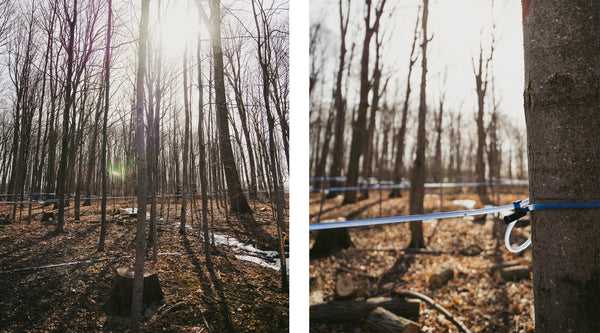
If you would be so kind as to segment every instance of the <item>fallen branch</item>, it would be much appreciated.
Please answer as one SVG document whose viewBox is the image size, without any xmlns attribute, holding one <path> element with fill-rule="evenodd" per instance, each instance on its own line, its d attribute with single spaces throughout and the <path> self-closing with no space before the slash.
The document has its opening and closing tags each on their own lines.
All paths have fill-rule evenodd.
<svg viewBox="0 0 600 333">
<path fill-rule="evenodd" d="M 419 299 L 423 301 L 428 305 L 440 312 L 462 332 L 465 333 L 470 333 L 469 329 L 461 322 L 450 314 L 447 310 L 440 305 L 436 303 L 429 297 L 423 294 L 417 292 L 403 291 L 404 292 L 395 293 L 397 296 L 413 298 Z"/>
</svg>

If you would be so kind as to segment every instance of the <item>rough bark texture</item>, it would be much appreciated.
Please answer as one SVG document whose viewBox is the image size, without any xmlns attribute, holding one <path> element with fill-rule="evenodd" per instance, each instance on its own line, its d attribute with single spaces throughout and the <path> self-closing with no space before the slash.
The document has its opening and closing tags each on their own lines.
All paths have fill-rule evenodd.
<svg viewBox="0 0 600 333">
<path fill-rule="evenodd" d="M 530 196 L 532 203 L 553 202 L 570 202 L 600 200 L 600 102 L 600 2 L 591 0 L 583 1 L 548 1 L 534 0 L 524 10 L 525 87 L 524 96 L 528 141 Z M 534 299 L 536 332 L 600 332 L 600 227 L 600 209 L 582 209 L 578 210 L 540 210 L 531 212 Z"/>
</svg>

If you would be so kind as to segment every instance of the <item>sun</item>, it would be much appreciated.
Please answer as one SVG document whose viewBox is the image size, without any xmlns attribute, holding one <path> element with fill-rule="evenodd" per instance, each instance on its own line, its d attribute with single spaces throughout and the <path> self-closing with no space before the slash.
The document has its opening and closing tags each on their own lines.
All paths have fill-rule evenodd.
<svg viewBox="0 0 600 333">
<path fill-rule="evenodd" d="M 196 9 L 192 3 L 184 1 L 173 1 L 165 8 L 161 9 L 161 23 L 158 30 L 162 33 L 162 50 L 165 58 L 181 58 L 184 51 L 186 40 L 189 45 L 196 34 L 198 27 Z M 190 44 L 187 49 L 191 49 Z"/>
</svg>

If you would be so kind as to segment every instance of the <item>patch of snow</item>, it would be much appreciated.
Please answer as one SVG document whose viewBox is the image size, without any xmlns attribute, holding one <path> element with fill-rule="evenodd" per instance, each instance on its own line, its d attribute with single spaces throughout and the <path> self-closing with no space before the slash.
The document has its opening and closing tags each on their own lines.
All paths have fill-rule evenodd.
<svg viewBox="0 0 600 333">
<path fill-rule="evenodd" d="M 230 236 L 211 233 L 210 237 L 214 240 L 215 245 L 232 247 L 235 253 L 241 253 L 236 255 L 237 259 L 255 263 L 264 267 L 279 271 L 281 268 L 281 261 L 279 257 L 279 253 L 276 251 L 266 251 L 258 249 L 254 246 L 239 242 L 238 240 Z M 186 224 L 186 229 L 193 234 L 202 239 L 203 239 L 203 234 L 195 230 L 190 226 Z M 286 264 L 288 263 L 290 254 L 286 253 Z M 288 275 L 289 273 L 289 265 L 286 265 Z M 175 227 L 179 227 L 179 223 L 175 223 Z"/>
<path fill-rule="evenodd" d="M 465 199 L 463 200 L 454 200 L 453 199 L 452 204 L 459 206 L 462 206 L 466 208 L 467 209 L 473 209 L 477 201 Z"/>
</svg>

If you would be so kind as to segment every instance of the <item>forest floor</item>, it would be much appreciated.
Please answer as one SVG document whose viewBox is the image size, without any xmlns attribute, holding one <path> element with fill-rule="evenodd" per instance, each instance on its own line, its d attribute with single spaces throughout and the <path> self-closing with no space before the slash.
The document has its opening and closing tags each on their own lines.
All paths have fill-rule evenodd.
<svg viewBox="0 0 600 333">
<path fill-rule="evenodd" d="M 405 291 L 418 292 L 428 296 L 447 310 L 473 332 L 534 332 L 533 307 L 533 290 L 530 276 L 516 281 L 506 281 L 497 274 L 491 273 L 491 267 L 499 263 L 517 261 L 531 268 L 530 249 L 518 254 L 510 253 L 504 246 L 503 238 L 499 240 L 492 236 L 494 219 L 489 215 L 484 223 L 478 223 L 471 217 L 424 221 L 423 225 L 426 250 L 420 254 L 405 249 L 410 240 L 409 223 L 350 228 L 349 233 L 354 246 L 323 258 L 310 258 L 311 305 L 323 302 L 338 302 L 335 290 L 337 278 L 342 275 L 350 276 L 354 285 L 353 298 L 362 299 L 378 296 L 396 296 Z M 321 204 L 321 194 L 311 194 L 310 201 L 311 223 L 316 223 L 321 209 L 320 221 L 349 220 L 408 215 L 408 192 L 403 192 L 402 198 L 388 199 L 389 191 L 370 191 L 370 198 L 351 205 L 341 206 L 342 196 L 326 200 Z M 426 213 L 467 209 L 460 200 L 468 200 L 477 208 L 483 207 L 474 193 L 456 189 L 443 193 L 443 207 L 440 207 L 439 190 L 427 190 L 424 206 Z M 422 332 L 460 332 L 457 328 L 441 314 L 421 301 L 418 323 Z M 353 322 L 336 322 L 335 317 L 326 322 L 310 321 L 310 332 L 369 332 L 365 313 Z M 437 268 L 443 266 L 451 267 L 455 276 L 440 288 L 432 290 L 428 288 L 428 279 Z M 503 189 L 498 204 L 504 205 L 527 198 L 527 188 L 522 187 L 511 190 Z M 514 243 L 521 243 L 529 237 L 530 227 L 513 229 Z M 314 244 L 316 232 L 311 232 L 310 247 Z M 500 221 L 503 235 L 505 227 Z"/>
<path fill-rule="evenodd" d="M 72 203 L 67 213 L 64 233 L 57 233 L 53 221 L 41 223 L 41 206 L 34 210 L 36 214 L 30 223 L 25 220 L 27 209 L 23 209 L 23 222 L 0 225 L 0 332 L 45 332 L 49 331 L 82 332 L 119 332 L 128 330 L 129 319 L 112 313 L 109 304 L 117 267 L 132 267 L 135 250 L 135 218 L 118 215 L 107 215 L 106 252 L 97 252 L 100 229 L 100 212 L 99 201 L 94 201 L 94 206 L 82 207 L 80 221 L 73 220 Z M 179 206 L 164 203 L 158 227 L 159 253 L 194 252 L 190 255 L 159 255 L 155 264 L 147 257 L 147 265 L 156 269 L 164 296 L 164 301 L 145 309 L 142 332 L 246 332 L 288 331 L 289 319 L 289 294 L 282 291 L 279 270 L 240 259 L 249 257 L 236 246 L 216 245 L 212 250 L 212 265 L 207 264 L 204 254 L 204 244 L 197 232 L 200 225 L 197 214 L 189 225 L 186 235 L 179 234 Z M 278 247 L 276 224 L 270 205 L 251 201 L 255 220 L 242 222 L 235 216 L 216 213 L 210 232 L 231 237 L 244 244 L 253 245 L 261 250 L 276 251 Z M 115 257 L 121 258 L 102 261 L 34 270 L 8 271 L 22 268 Z M 108 206 L 109 211 L 116 206 L 131 207 L 132 201 L 116 203 L 111 200 Z M 6 213 L 9 208 L 1 206 L 0 213 Z M 43 209 L 47 212 L 52 211 L 50 206 Z"/>
</svg>

